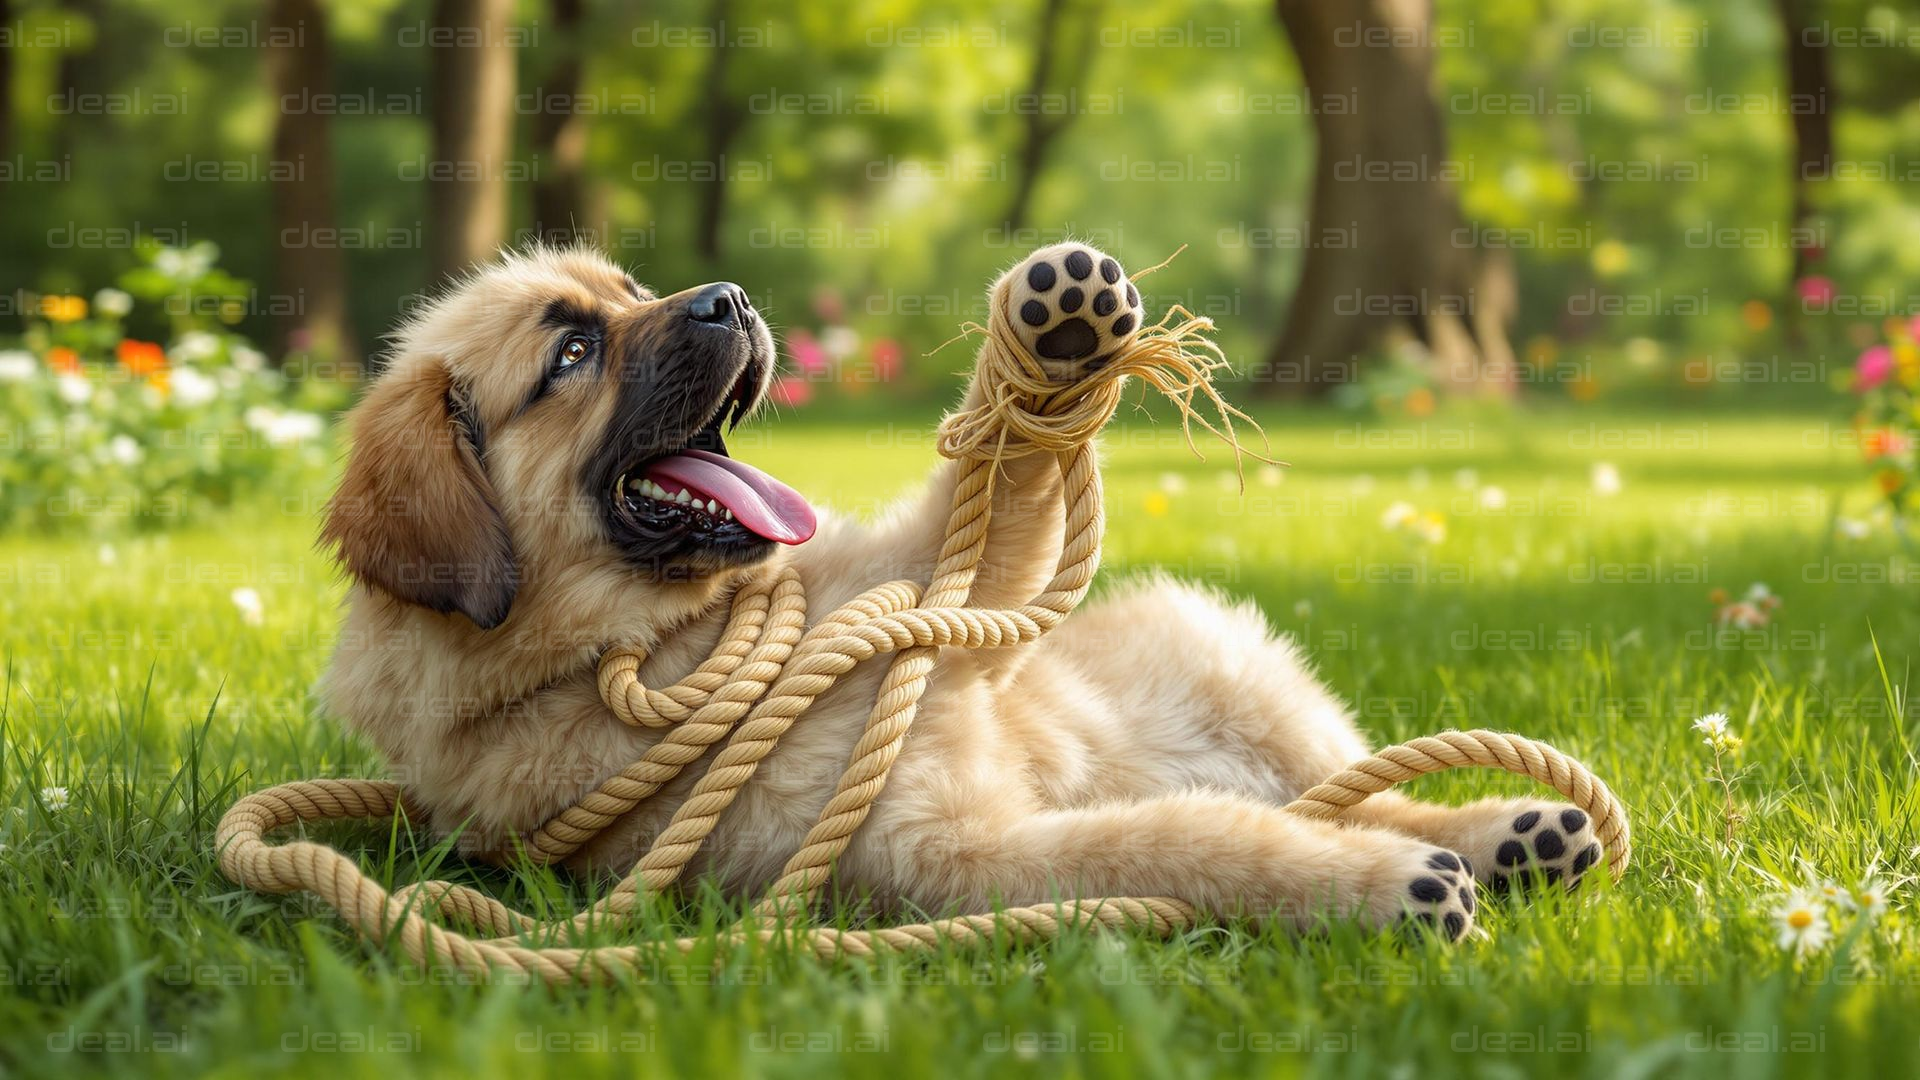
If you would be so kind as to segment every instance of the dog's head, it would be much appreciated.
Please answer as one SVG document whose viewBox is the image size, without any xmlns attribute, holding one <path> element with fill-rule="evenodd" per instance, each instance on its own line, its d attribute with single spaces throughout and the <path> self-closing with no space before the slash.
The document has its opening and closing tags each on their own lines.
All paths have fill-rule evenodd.
<svg viewBox="0 0 1920 1080">
<path fill-rule="evenodd" d="M 445 613 L 460 612 L 484 629 L 506 620 L 522 581 L 563 568 L 606 568 L 663 581 L 690 581 L 764 560 L 778 544 L 798 544 L 813 535 L 815 516 L 801 495 L 763 472 L 728 457 L 722 434 L 760 403 L 775 367 L 772 336 L 740 287 L 718 282 L 659 298 L 596 254 L 575 250 L 519 254 L 458 284 L 403 325 L 389 364 L 351 414 L 352 449 L 322 533 L 355 578 L 400 600 Z"/>
</svg>

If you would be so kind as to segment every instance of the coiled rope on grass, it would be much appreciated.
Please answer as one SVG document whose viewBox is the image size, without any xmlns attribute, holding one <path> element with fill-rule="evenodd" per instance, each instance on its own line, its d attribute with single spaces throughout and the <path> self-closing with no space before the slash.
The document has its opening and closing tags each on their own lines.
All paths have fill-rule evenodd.
<svg viewBox="0 0 1920 1080">
<path fill-rule="evenodd" d="M 977 405 L 943 421 L 938 450 L 963 464 L 939 559 L 928 586 L 895 580 L 866 591 L 807 628 L 806 597 L 798 572 L 787 566 L 752 579 L 736 590 L 721 641 L 691 675 L 664 689 L 647 688 L 636 677 L 646 652 L 617 646 L 603 655 L 598 672 L 600 694 L 621 723 L 666 729 L 660 743 L 527 837 L 526 854 L 542 864 L 563 861 L 725 739 L 726 743 L 633 870 L 596 904 L 568 919 L 543 922 L 462 885 L 428 880 L 388 893 L 343 852 L 310 841 L 268 844 L 265 834 L 296 824 L 391 818 L 405 811 L 400 786 L 384 780 L 316 780 L 283 784 L 243 797 L 222 818 L 214 842 L 225 875 L 262 893 L 313 892 L 370 939 L 393 938 L 416 964 L 445 964 L 480 979 L 511 978 L 565 984 L 629 976 L 668 952 L 688 952 L 711 937 L 638 944 L 586 946 L 566 944 L 589 933 L 630 926 L 641 898 L 672 887 L 756 769 L 813 701 L 864 660 L 893 655 L 868 720 L 830 801 L 753 914 L 721 936 L 791 943 L 825 958 L 983 940 L 1045 941 L 1072 927 L 1133 928 L 1162 936 L 1195 924 L 1199 913 L 1186 901 L 1158 896 L 1085 899 L 894 927 L 854 930 L 809 926 L 805 921 L 835 865 L 888 782 L 941 647 L 1002 648 L 1033 641 L 1061 622 L 1085 596 L 1098 565 L 1103 524 L 1101 482 L 1091 441 L 1119 407 L 1124 380 L 1135 376 L 1173 400 L 1186 423 L 1200 422 L 1240 452 L 1232 421 L 1244 417 L 1221 399 L 1210 380 L 1226 360 L 1205 333 L 1213 324 L 1176 306 L 1157 323 L 1130 336 L 1100 370 L 1069 384 L 1054 381 L 1023 345 L 1010 317 L 1009 284 L 1025 264 L 996 281 L 979 356 Z M 1384 749 L 1307 792 L 1284 809 L 1313 818 L 1335 818 L 1372 794 L 1418 775 L 1469 765 L 1507 769 L 1553 787 L 1590 815 L 1616 879 L 1631 858 L 1627 815 L 1607 787 L 1577 762 L 1543 743 L 1508 733 L 1448 732 Z M 998 463 L 1035 452 L 1054 456 L 1064 481 L 1064 543 L 1051 581 L 1025 604 L 1004 610 L 966 607 L 987 537 Z M 473 938 L 436 924 L 429 911 L 493 936 Z M 1200 398 L 1213 407 L 1218 425 L 1196 412 Z"/>
</svg>

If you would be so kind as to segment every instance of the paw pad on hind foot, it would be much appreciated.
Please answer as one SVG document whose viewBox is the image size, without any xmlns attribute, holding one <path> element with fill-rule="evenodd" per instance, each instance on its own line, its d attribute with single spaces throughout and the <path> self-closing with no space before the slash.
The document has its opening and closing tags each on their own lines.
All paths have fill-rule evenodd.
<svg viewBox="0 0 1920 1080">
<path fill-rule="evenodd" d="M 1041 362 L 1055 379 L 1073 379 L 1098 370 L 1136 337 L 1142 324 L 1141 297 L 1116 260 L 1083 243 L 1065 242 L 1038 250 L 1004 276 L 1009 318 L 1023 347 Z"/>
<path fill-rule="evenodd" d="M 1420 871 L 1406 886 L 1406 920 L 1438 931 L 1449 941 L 1459 941 L 1471 926 L 1476 905 L 1471 872 L 1465 858 L 1449 851 L 1439 850 L 1428 855 Z"/>
<path fill-rule="evenodd" d="M 1510 835 L 1496 846 L 1493 868 L 1485 880 L 1490 892 L 1529 891 L 1539 882 L 1553 883 L 1562 882 L 1569 891 L 1577 886 L 1585 873 L 1600 860 L 1602 849 L 1592 833 L 1589 815 L 1577 808 L 1567 807 L 1557 810 L 1528 810 L 1516 815 L 1510 822 Z"/>
</svg>

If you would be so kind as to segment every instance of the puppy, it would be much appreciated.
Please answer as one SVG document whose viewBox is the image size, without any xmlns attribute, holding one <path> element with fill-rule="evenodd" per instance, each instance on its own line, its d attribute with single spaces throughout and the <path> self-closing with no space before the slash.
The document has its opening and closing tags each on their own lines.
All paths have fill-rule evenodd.
<svg viewBox="0 0 1920 1080">
<path fill-rule="evenodd" d="M 959 466 L 937 464 L 925 491 L 871 526 L 821 513 L 776 477 L 726 456 L 725 431 L 762 401 L 776 367 L 773 337 L 741 287 L 719 282 L 660 297 L 591 251 L 542 249 L 509 256 L 452 287 L 399 328 L 388 365 L 351 414 L 352 448 L 322 533 L 356 583 L 324 690 L 330 709 L 375 743 L 433 825 L 475 856 L 494 857 L 645 752 L 663 731 L 619 723 L 596 693 L 596 660 L 610 645 L 636 643 L 650 650 L 641 681 L 662 687 L 681 679 L 710 654 L 741 581 L 788 563 L 799 570 L 815 618 L 884 580 L 928 578 L 937 558 Z M 1600 854 L 1584 814 L 1554 802 L 1497 799 L 1451 808 L 1382 793 L 1335 825 L 1281 812 L 1290 799 L 1369 751 L 1347 712 L 1255 609 L 1159 576 L 1113 588 L 1037 642 L 1016 649 L 944 652 L 888 785 L 836 868 L 839 887 L 937 912 L 1109 895 L 1171 895 L 1219 914 L 1250 914 L 1305 925 L 1331 915 L 1384 924 L 1412 915 L 1457 938 L 1473 923 L 1473 876 L 1499 884 L 1530 868 L 1573 883 Z M 688 869 L 739 893 L 767 887 L 824 806 L 868 716 L 885 663 L 864 664 L 819 698 L 762 764 Z M 1050 578 L 1061 544 L 1060 476 L 1046 454 L 1006 462 L 973 604 L 1018 606 Z M 706 768 L 702 760 L 575 855 L 575 867 L 626 872 Z"/>
</svg>

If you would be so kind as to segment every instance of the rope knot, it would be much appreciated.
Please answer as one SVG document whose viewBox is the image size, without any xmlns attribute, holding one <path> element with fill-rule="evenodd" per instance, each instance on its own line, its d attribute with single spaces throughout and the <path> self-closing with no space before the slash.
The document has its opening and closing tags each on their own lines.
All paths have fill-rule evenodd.
<svg viewBox="0 0 1920 1080">
<path fill-rule="evenodd" d="M 1002 275 L 990 289 L 987 324 L 965 324 L 960 337 L 983 335 L 967 407 L 944 418 L 938 430 L 938 453 L 955 460 L 999 460 L 1038 452 L 1059 454 L 1087 445 L 1117 412 L 1126 380 L 1136 377 L 1171 400 L 1180 413 L 1189 448 L 1198 455 L 1191 430 L 1195 422 L 1230 446 L 1238 466 L 1244 454 L 1268 460 L 1241 447 L 1234 425 L 1236 418 L 1259 430 L 1257 423 L 1223 399 L 1213 384 L 1215 376 L 1231 368 L 1221 348 L 1208 336 L 1215 324 L 1175 303 L 1155 325 L 1141 326 L 1139 293 L 1116 261 L 1080 243 L 1044 247 Z M 1203 398 L 1214 420 L 1202 415 L 1196 405 Z M 1143 277 L 1170 263 L 1172 258 L 1137 275 Z"/>
</svg>

